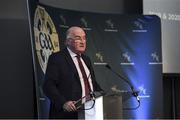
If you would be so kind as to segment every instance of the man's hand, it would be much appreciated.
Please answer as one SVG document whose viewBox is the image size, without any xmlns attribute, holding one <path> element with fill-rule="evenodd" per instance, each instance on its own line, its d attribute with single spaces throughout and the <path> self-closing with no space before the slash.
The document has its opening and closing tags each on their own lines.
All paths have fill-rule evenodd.
<svg viewBox="0 0 180 120">
<path fill-rule="evenodd" d="M 66 111 L 70 112 L 75 111 L 77 110 L 75 106 L 75 101 L 70 101 L 66 102 L 63 106 L 63 109 Z"/>
</svg>

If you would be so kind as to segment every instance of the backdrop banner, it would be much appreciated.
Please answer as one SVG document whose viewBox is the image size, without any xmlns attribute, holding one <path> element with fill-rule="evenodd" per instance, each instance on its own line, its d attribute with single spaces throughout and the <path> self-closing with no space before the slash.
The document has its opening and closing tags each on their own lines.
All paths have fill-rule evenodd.
<svg viewBox="0 0 180 120">
<path fill-rule="evenodd" d="M 87 34 L 87 48 L 86 53 L 91 59 L 97 80 L 101 87 L 108 93 L 112 91 L 122 95 L 123 99 L 123 118 L 143 119 L 150 118 L 162 118 L 163 112 L 162 74 L 162 65 L 161 42 L 161 25 L 160 20 L 157 16 L 151 15 L 130 15 L 108 14 L 104 14 L 84 12 L 67 10 L 43 5 L 36 2 L 29 1 L 29 17 L 31 30 L 31 38 L 34 67 L 34 72 L 35 76 L 38 116 L 40 118 L 48 118 L 49 102 L 48 98 L 43 94 L 42 87 L 49 55 L 55 52 L 59 51 L 65 47 L 64 43 L 65 39 L 65 33 L 68 28 L 72 26 L 79 26 L 83 28 Z M 108 63 L 112 69 L 129 80 L 137 91 L 139 91 L 140 104 L 139 108 L 136 98 L 132 96 L 130 88 L 128 84 L 105 67 Z"/>
</svg>

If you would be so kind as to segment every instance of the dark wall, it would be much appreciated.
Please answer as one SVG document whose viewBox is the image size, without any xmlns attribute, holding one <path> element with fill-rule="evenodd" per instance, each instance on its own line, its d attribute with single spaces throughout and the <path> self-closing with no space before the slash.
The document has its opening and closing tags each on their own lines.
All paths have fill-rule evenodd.
<svg viewBox="0 0 180 120">
<path fill-rule="evenodd" d="M 36 109 L 35 98 L 33 74 L 32 61 L 31 48 L 29 31 L 28 24 L 26 5 L 26 0 L 17 0 L 13 1 L 9 0 L 2 0 L 0 3 L 0 39 L 1 37 L 0 44 L 0 51 L 1 55 L 0 60 L 0 97 L 0 118 L 34 118 Z"/>
<path fill-rule="evenodd" d="M 174 77 L 175 81 L 174 83 L 175 93 L 175 118 L 176 118 L 180 119 L 180 93 L 179 95 L 180 87 L 180 74 L 176 75 L 175 79 Z"/>
<path fill-rule="evenodd" d="M 0 46 L 1 59 L 0 60 L 0 93 L 0 118 L 33 118 L 34 114 L 35 103 L 34 102 L 34 90 L 33 86 L 34 86 L 33 76 L 32 61 L 31 49 L 29 33 L 28 24 L 26 20 L 2 19 L 1 18 L 0 23 L 1 28 L 0 31 L 1 35 Z"/>
<path fill-rule="evenodd" d="M 163 78 L 163 86 L 164 100 L 163 98 L 164 102 L 164 118 L 170 118 L 168 119 L 173 118 L 173 111 L 174 113 L 172 103 L 173 102 L 172 97 L 173 96 L 172 91 L 172 87 L 173 89 L 172 85 L 172 81 L 169 76 L 170 75 L 164 75 Z"/>
<path fill-rule="evenodd" d="M 26 0 L 1 0 L 0 3 L 0 56 L 1 54 L 0 61 L 0 119 L 5 118 L 34 118 L 36 115 L 36 108 L 34 84 L 33 73 L 33 66 L 32 61 L 31 48 L 29 30 L 27 12 L 26 4 Z"/>
<path fill-rule="evenodd" d="M 163 84 L 164 90 L 163 88 L 164 96 L 164 118 L 169 118 L 167 119 L 174 118 L 178 118 L 179 120 L 180 116 L 180 95 L 179 93 L 180 89 L 179 85 L 180 87 L 180 74 L 164 74 L 163 77 Z"/>
<path fill-rule="evenodd" d="M 124 8 L 124 13 L 131 14 L 142 14 L 143 12 L 143 0 L 134 0 L 133 4 L 132 1 L 133 0 L 124 0 L 124 6 L 123 4 Z"/>
<path fill-rule="evenodd" d="M 55 7 L 63 8 L 66 9 L 84 11 L 89 12 L 108 13 L 125 14 L 123 13 L 130 14 L 137 14 L 142 13 L 142 0 L 39 0 L 41 3 L 49 5 Z"/>
</svg>

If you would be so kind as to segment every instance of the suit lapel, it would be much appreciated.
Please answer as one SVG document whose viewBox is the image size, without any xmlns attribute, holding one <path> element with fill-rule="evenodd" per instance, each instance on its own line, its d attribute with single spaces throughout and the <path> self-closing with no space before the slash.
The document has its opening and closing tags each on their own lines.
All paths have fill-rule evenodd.
<svg viewBox="0 0 180 120">
<path fill-rule="evenodd" d="M 79 76 L 75 65 L 67 49 L 67 47 L 64 51 L 65 55 L 65 57 L 69 65 L 69 67 L 73 68 L 71 69 L 73 73 L 74 73 L 77 78 L 79 78 Z"/>
</svg>

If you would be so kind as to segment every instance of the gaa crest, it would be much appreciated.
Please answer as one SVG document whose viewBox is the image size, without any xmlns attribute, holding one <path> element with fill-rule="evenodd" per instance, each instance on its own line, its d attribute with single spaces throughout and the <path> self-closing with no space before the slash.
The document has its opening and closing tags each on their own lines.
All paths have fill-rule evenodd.
<svg viewBox="0 0 180 120">
<path fill-rule="evenodd" d="M 57 32 L 54 24 L 50 17 L 46 11 L 43 7 L 37 6 L 34 17 L 34 25 L 35 47 L 38 60 L 40 65 L 43 72 L 44 73 L 45 73 L 47 65 L 48 59 L 51 54 L 60 50 L 58 34 Z"/>
</svg>

